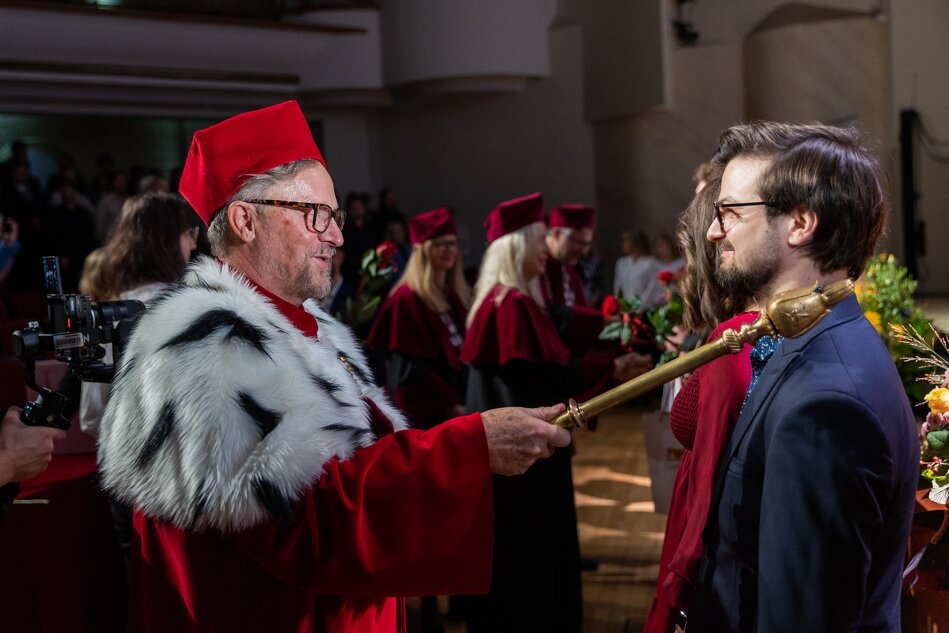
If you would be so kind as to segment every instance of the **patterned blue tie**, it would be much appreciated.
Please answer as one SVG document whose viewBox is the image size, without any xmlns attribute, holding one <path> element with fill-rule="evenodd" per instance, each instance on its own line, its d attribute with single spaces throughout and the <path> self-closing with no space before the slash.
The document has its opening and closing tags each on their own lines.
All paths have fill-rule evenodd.
<svg viewBox="0 0 949 633">
<path fill-rule="evenodd" d="M 763 336 L 755 342 L 750 353 L 750 359 L 752 371 L 751 379 L 744 399 L 742 405 L 742 410 L 747 403 L 756 385 L 761 374 L 768 362 L 783 340 L 782 335 L 775 338 L 768 336 Z"/>
</svg>

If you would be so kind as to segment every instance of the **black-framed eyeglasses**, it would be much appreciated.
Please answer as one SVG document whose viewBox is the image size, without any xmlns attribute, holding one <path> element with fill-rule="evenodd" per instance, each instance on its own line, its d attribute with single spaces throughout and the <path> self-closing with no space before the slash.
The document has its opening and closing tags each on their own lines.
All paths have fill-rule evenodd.
<svg viewBox="0 0 949 633">
<path fill-rule="evenodd" d="M 248 203 L 281 207 L 302 212 L 307 215 L 311 229 L 317 233 L 324 233 L 328 228 L 331 220 L 335 220 L 338 227 L 342 231 L 348 212 L 340 208 L 334 209 L 330 206 L 322 203 L 318 203 L 264 199 L 247 200 Z"/>
<path fill-rule="evenodd" d="M 742 203 L 726 202 L 719 202 L 713 203 L 716 213 L 716 217 L 722 234 L 726 233 L 732 227 L 730 226 L 726 228 L 725 223 L 726 219 L 725 216 L 727 212 L 723 212 L 723 209 L 729 210 L 729 209 L 737 207 L 766 206 L 771 206 L 771 203 L 763 201 L 759 201 L 755 202 L 746 202 Z M 737 217 L 737 214 L 731 213 L 732 216 Z"/>
</svg>

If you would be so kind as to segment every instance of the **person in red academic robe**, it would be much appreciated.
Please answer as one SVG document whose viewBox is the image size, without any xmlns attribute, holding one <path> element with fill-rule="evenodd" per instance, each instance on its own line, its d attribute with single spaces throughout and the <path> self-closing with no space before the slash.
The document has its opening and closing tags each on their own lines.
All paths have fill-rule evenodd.
<svg viewBox="0 0 949 633">
<path fill-rule="evenodd" d="M 569 350 L 575 355 L 583 355 L 596 343 L 603 324 L 602 312 L 590 305 L 581 279 L 576 270 L 576 262 L 593 244 L 594 210 L 593 206 L 578 204 L 569 204 L 556 207 L 551 211 L 545 243 L 550 256 L 539 282 L 543 299 Z"/>
<path fill-rule="evenodd" d="M 671 496 L 658 574 L 656 595 L 648 611 L 644 629 L 644 633 L 674 633 L 676 624 L 684 621 L 682 614 L 690 612 L 698 568 L 702 555 L 702 535 L 711 502 L 712 488 L 719 459 L 737 419 L 751 378 L 750 345 L 745 345 L 740 353 L 726 355 L 698 368 L 684 383 L 673 404 L 670 416 L 671 430 L 684 449 Z M 704 238 L 707 228 L 716 216 L 714 204 L 719 196 L 721 169 L 709 174 L 706 186 L 700 189 L 680 219 L 678 238 L 687 261 L 680 285 L 684 307 L 684 325 L 694 331 L 712 329 L 708 341 L 718 339 L 724 331 L 754 321 L 758 316 L 753 297 L 738 293 L 724 294 L 715 278 L 716 246 Z"/>
<path fill-rule="evenodd" d="M 575 397 L 581 400 L 606 388 L 616 380 L 625 380 L 645 371 L 651 364 L 648 358 L 633 353 L 616 358 L 594 357 L 572 358 L 544 306 L 538 282 L 547 260 L 542 200 L 539 193 L 500 204 L 486 219 L 489 245 L 481 267 L 461 358 L 470 365 L 467 406 L 477 408 L 487 404 L 548 403 Z M 578 541 L 569 448 L 556 450 L 553 457 L 519 477 L 495 481 L 495 522 L 494 571 L 488 596 L 466 598 L 463 609 L 470 633 L 485 631 L 580 631 L 582 616 Z"/>
<path fill-rule="evenodd" d="M 369 347 L 385 354 L 387 386 L 397 406 L 407 413 L 410 423 L 419 428 L 428 428 L 447 419 L 464 413 L 465 371 L 459 357 L 465 330 L 465 319 L 471 300 L 471 291 L 464 278 L 455 221 L 449 209 L 442 207 L 413 217 L 408 221 L 412 251 L 403 275 L 381 307 L 367 341 Z"/>
<path fill-rule="evenodd" d="M 134 508 L 129 620 L 131 630 L 148 632 L 269 631 L 284 633 L 405 631 L 404 596 L 487 590 L 491 573 L 493 473 L 521 474 L 536 459 L 569 442 L 569 433 L 546 422 L 563 408 L 492 410 L 450 420 L 428 431 L 407 430 L 405 418 L 376 385 L 353 333 L 317 305 L 330 289 L 333 252 L 341 245 L 345 212 L 337 209 L 333 183 L 298 104 L 290 102 L 239 115 L 195 134 L 179 189 L 206 223 L 215 259 L 204 258 L 191 265 L 178 282 L 152 299 L 124 349 L 99 433 L 99 464 L 105 489 Z"/>
</svg>

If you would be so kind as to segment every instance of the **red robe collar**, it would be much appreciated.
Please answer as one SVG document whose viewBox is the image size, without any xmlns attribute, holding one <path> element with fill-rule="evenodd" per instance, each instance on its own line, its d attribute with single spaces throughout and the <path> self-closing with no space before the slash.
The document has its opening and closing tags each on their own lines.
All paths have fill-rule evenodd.
<svg viewBox="0 0 949 633">
<path fill-rule="evenodd" d="M 452 333 L 440 315 L 427 306 L 417 294 L 406 284 L 402 284 L 383 303 L 367 340 L 367 345 L 373 349 L 385 352 L 389 351 L 432 360 L 444 360 L 455 371 L 462 369 L 459 354 L 460 350 L 452 344 Z M 451 308 L 447 313 L 456 329 L 456 336 L 464 337 L 465 313 L 460 301 L 453 293 L 449 293 L 449 301 Z"/>
<path fill-rule="evenodd" d="M 318 333 L 318 325 L 315 317 L 305 310 L 302 305 L 294 305 L 277 296 L 256 282 L 256 281 L 245 275 L 248 280 L 257 292 L 268 299 L 280 313 L 290 320 L 292 324 L 306 336 L 316 338 Z"/>
<path fill-rule="evenodd" d="M 468 330 L 461 354 L 461 360 L 468 363 L 485 366 L 501 366 L 512 360 L 524 360 L 534 363 L 551 363 L 565 366 L 571 357 L 548 313 L 530 297 L 515 289 L 510 289 L 499 284 L 491 290 L 480 305 Z M 496 305 L 495 298 L 502 289 L 507 291 L 500 305 Z"/>
</svg>

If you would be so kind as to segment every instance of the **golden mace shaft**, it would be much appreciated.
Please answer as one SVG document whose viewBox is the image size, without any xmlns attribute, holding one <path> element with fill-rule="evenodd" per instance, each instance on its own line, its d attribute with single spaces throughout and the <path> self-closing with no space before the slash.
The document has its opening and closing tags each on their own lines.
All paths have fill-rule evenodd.
<svg viewBox="0 0 949 633">
<path fill-rule="evenodd" d="M 783 336 L 787 338 L 797 337 L 811 329 L 830 312 L 830 307 L 853 293 L 853 282 L 848 278 L 821 288 L 801 289 L 782 292 L 771 299 L 766 308 L 755 322 L 742 325 L 740 329 L 729 329 L 724 331 L 721 337 L 648 372 L 579 404 L 573 399 L 569 400 L 566 411 L 551 422 L 566 429 L 577 428 L 586 429 L 588 420 L 618 405 L 628 401 L 727 353 L 739 353 L 744 345 L 753 343 L 762 336 Z"/>
</svg>

